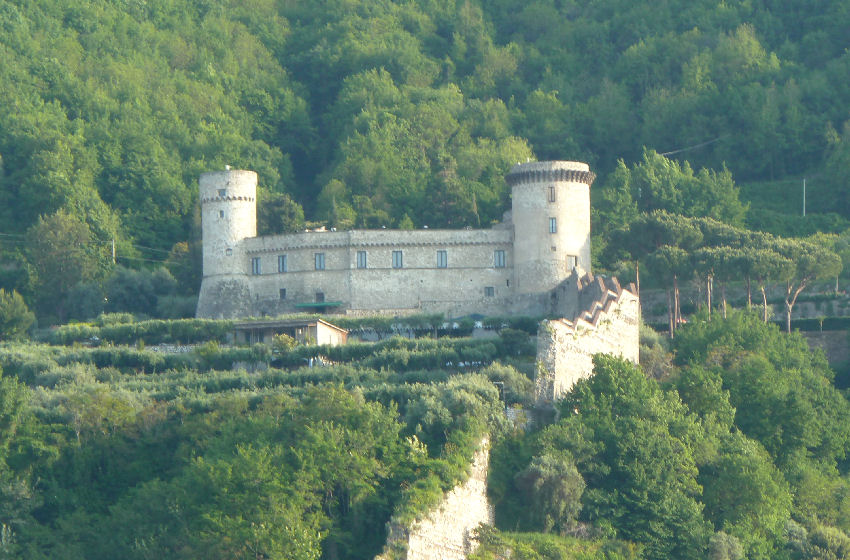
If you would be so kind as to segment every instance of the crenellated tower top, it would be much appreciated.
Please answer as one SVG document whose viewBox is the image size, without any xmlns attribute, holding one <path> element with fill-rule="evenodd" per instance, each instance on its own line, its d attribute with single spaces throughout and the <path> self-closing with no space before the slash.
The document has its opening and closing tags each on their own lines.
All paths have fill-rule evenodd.
<svg viewBox="0 0 850 560">
<path fill-rule="evenodd" d="M 583 183 L 589 187 L 597 176 L 589 169 L 589 165 L 581 162 L 567 161 L 545 161 L 543 162 L 532 162 L 515 165 L 506 176 L 506 182 L 511 187 L 525 183 L 532 184 L 564 182 Z"/>
</svg>

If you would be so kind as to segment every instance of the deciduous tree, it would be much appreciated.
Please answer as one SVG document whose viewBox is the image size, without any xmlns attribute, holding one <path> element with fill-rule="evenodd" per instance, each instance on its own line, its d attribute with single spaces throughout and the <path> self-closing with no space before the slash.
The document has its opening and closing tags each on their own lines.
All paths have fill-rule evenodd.
<svg viewBox="0 0 850 560">
<path fill-rule="evenodd" d="M 31 326 L 35 320 L 35 316 L 29 309 L 20 294 L 15 291 L 8 292 L 4 289 L 0 289 L 0 339 L 13 339 L 23 336 Z"/>
<path fill-rule="evenodd" d="M 778 240 L 775 245 L 775 251 L 789 259 L 793 263 L 794 269 L 782 279 L 786 282 L 785 299 L 786 331 L 791 332 L 791 313 L 799 295 L 814 279 L 833 278 L 841 271 L 841 261 L 839 256 L 831 250 L 806 241 L 792 240 Z"/>
<path fill-rule="evenodd" d="M 102 276 L 108 265 L 103 241 L 94 238 L 87 224 L 81 219 L 63 210 L 49 216 L 42 216 L 27 232 L 28 239 L 26 249 L 27 257 L 37 274 L 36 285 L 38 292 L 38 308 L 43 313 L 50 314 L 62 321 L 66 315 L 65 300 L 72 287 L 79 283 L 91 280 Z"/>
</svg>

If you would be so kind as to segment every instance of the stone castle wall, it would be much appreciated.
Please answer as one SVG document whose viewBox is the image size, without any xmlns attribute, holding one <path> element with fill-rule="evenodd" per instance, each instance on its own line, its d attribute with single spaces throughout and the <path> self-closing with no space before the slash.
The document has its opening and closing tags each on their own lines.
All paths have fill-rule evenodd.
<svg viewBox="0 0 850 560">
<path fill-rule="evenodd" d="M 589 377 L 593 370 L 592 358 L 594 354 L 601 353 L 620 356 L 635 363 L 639 361 L 639 302 L 633 287 L 623 289 L 614 278 L 595 277 L 588 275 L 578 280 L 578 298 L 582 311 L 571 319 L 560 319 L 544 321 L 538 332 L 536 390 L 536 401 L 538 406 L 547 406 L 564 396 L 579 379 Z"/>
<path fill-rule="evenodd" d="M 318 292 L 327 302 L 344 302 L 341 310 L 350 313 L 388 309 L 415 312 L 442 311 L 460 304 L 491 305 L 511 294 L 514 274 L 511 231 L 506 229 L 447 231 L 449 230 L 313 232 L 248 239 L 244 243 L 245 252 L 241 266 L 246 270 L 253 270 L 252 260 L 259 259 L 261 273 L 250 277 L 252 290 L 261 306 L 255 312 L 272 315 L 292 311 L 297 303 L 316 301 Z M 316 270 L 317 255 L 321 255 L 325 269 Z M 286 271 L 280 270 L 281 259 L 286 259 Z M 282 299 L 281 288 L 287 291 Z"/>
<path fill-rule="evenodd" d="M 457 486 L 444 497 L 443 501 L 424 518 L 416 521 L 409 527 L 391 527 L 385 552 L 378 556 L 375 560 L 463 560 L 478 546 L 473 537 L 473 531 L 481 524 L 493 525 L 494 521 L 494 511 L 487 498 L 487 475 L 489 463 L 489 441 L 485 439 L 473 459 L 470 476 L 467 481 Z"/>
<path fill-rule="evenodd" d="M 817 348 L 823 350 L 831 366 L 842 366 L 850 360 L 850 348 L 847 343 L 848 336 L 846 331 L 820 331 L 818 332 L 801 332 L 801 334 L 806 340 L 810 347 L 814 349 Z"/>
</svg>

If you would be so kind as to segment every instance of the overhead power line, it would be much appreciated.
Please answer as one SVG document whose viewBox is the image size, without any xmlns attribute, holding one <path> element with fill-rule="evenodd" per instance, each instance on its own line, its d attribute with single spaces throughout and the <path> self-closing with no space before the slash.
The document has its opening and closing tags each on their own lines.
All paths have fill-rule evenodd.
<svg viewBox="0 0 850 560">
<path fill-rule="evenodd" d="M 664 153 L 660 153 L 659 155 L 666 156 L 684 152 L 696 149 L 716 142 L 728 137 L 728 134 L 717 137 L 714 139 L 694 145 L 670 151 Z"/>
<path fill-rule="evenodd" d="M 166 250 L 153 248 L 134 244 L 131 244 L 131 246 L 138 249 L 142 249 L 150 251 L 158 252 L 166 254 L 170 254 L 172 252 L 168 250 Z"/>
</svg>

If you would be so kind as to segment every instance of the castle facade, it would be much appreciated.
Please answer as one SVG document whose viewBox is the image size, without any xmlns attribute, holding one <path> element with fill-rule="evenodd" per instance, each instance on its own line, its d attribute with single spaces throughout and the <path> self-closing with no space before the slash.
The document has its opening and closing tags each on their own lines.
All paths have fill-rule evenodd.
<svg viewBox="0 0 850 560">
<path fill-rule="evenodd" d="M 503 222 L 489 229 L 439 230 L 435 229 L 391 230 L 314 231 L 257 237 L 256 231 L 256 172 L 230 169 L 202 174 L 199 181 L 203 240 L 203 278 L 197 309 L 197 317 L 226 318 L 284 314 L 298 311 L 365 314 L 443 313 L 450 317 L 472 314 L 495 315 L 508 314 L 574 316 L 578 312 L 580 283 L 574 281 L 590 272 L 590 187 L 595 177 L 586 163 L 563 161 L 519 163 L 505 177 L 512 190 L 512 205 Z"/>
</svg>

